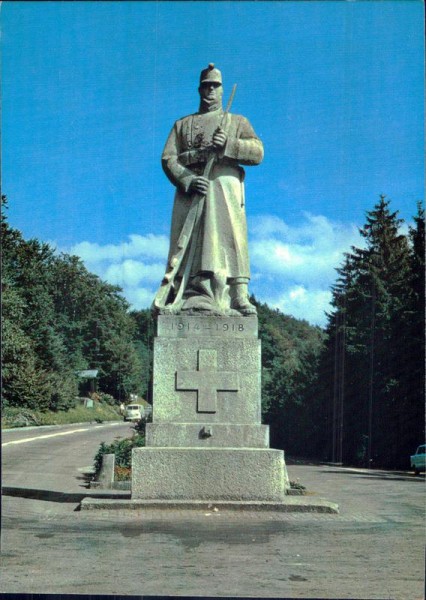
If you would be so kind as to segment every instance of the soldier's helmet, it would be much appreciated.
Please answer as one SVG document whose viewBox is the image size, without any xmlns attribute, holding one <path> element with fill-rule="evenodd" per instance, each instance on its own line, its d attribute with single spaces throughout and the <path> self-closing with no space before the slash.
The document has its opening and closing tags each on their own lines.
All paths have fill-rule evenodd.
<svg viewBox="0 0 426 600">
<path fill-rule="evenodd" d="M 215 67 L 214 63 L 209 63 L 208 67 L 201 71 L 200 78 L 200 84 L 207 82 L 212 82 L 222 84 L 222 76 L 220 71 Z"/>
</svg>

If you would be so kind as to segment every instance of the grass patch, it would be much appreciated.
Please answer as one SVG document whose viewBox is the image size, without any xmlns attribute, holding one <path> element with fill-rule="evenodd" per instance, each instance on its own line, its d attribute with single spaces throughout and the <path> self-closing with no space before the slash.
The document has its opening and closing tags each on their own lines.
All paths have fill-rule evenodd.
<svg viewBox="0 0 426 600">
<path fill-rule="evenodd" d="M 122 416 L 116 408 L 112 406 L 96 402 L 93 408 L 87 408 L 83 406 L 77 406 L 66 411 L 48 411 L 44 412 L 22 408 L 12 407 L 6 407 L 2 409 L 1 424 L 2 429 L 30 426 L 53 425 L 92 422 L 98 422 L 122 420 Z"/>
</svg>

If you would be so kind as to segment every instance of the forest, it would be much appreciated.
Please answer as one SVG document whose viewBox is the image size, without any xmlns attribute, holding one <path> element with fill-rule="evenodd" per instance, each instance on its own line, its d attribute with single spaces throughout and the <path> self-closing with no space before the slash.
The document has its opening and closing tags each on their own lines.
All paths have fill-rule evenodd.
<svg viewBox="0 0 426 600">
<path fill-rule="evenodd" d="M 383 195 L 366 217 L 366 222 L 360 231 L 364 244 L 347 252 L 341 265 L 336 265 L 336 281 L 332 288 L 332 306 L 324 329 L 284 314 L 252 297 L 258 309 L 259 332 L 262 343 L 262 420 L 270 426 L 272 447 L 284 449 L 288 456 L 367 467 L 407 468 L 409 456 L 424 439 L 424 210 L 420 202 L 411 226 L 406 227 Z M 36 239 L 25 240 L 20 231 L 10 227 L 7 216 L 8 200 L 3 196 L 1 227 L 2 258 L 2 409 L 17 407 L 49 411 L 66 411 L 75 406 L 79 393 L 78 370 L 98 369 L 97 389 L 114 403 L 127 402 L 133 393 L 151 402 L 152 368 L 152 346 L 156 324 L 149 309 L 133 311 L 119 288 L 105 282 L 87 270 L 80 258 L 55 251 L 50 245 Z"/>
</svg>

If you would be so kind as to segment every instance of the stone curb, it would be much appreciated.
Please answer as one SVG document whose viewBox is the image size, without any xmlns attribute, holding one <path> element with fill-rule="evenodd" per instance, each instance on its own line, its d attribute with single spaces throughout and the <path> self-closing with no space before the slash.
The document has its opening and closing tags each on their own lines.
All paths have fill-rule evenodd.
<svg viewBox="0 0 426 600">
<path fill-rule="evenodd" d="M 219 501 L 215 502 L 178 500 L 175 501 L 163 500 L 100 499 L 87 497 L 82 500 L 80 504 L 81 510 L 136 510 L 141 509 L 170 510 L 195 510 L 212 511 L 216 509 L 220 511 L 230 510 L 231 511 L 255 511 L 316 513 L 339 514 L 339 509 L 338 505 L 321 498 L 317 499 L 310 499 L 303 497 L 293 497 L 287 498 L 283 503 L 275 502 L 227 501 Z"/>
</svg>

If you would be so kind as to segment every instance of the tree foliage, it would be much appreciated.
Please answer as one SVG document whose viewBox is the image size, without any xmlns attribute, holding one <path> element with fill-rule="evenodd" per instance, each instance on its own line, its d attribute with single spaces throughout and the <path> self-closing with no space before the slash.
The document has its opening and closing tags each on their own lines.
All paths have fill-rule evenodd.
<svg viewBox="0 0 426 600">
<path fill-rule="evenodd" d="M 264 422 L 270 425 L 271 445 L 277 448 L 283 448 L 292 455 L 305 455 L 310 446 L 308 441 L 315 426 L 315 420 L 312 411 L 314 405 L 312 393 L 317 377 L 317 367 L 324 340 L 324 335 L 321 329 L 272 309 L 252 298 L 257 307 L 259 323 L 259 333 L 262 344 L 262 413 Z"/>
<path fill-rule="evenodd" d="M 155 322 L 151 310 L 147 309 L 137 311 L 133 310 L 130 314 L 135 323 L 135 341 L 138 354 L 140 358 L 141 366 L 141 393 L 148 402 L 152 403 L 152 389 L 153 367 L 153 346 L 155 330 Z"/>
<path fill-rule="evenodd" d="M 2 402 L 7 405 L 42 409 L 63 410 L 73 406 L 77 392 L 76 370 L 99 369 L 99 389 L 114 396 L 119 403 L 131 393 L 140 393 L 142 359 L 135 340 L 136 323 L 128 313 L 129 306 L 120 293 L 120 289 L 104 282 L 86 269 L 78 257 L 65 254 L 58 255 L 50 246 L 35 239 L 25 240 L 20 232 L 10 227 L 3 211 L 1 226 L 3 310 L 2 315 L 3 349 L 3 389 Z M 8 204 L 3 197 L 4 210 Z"/>
</svg>

